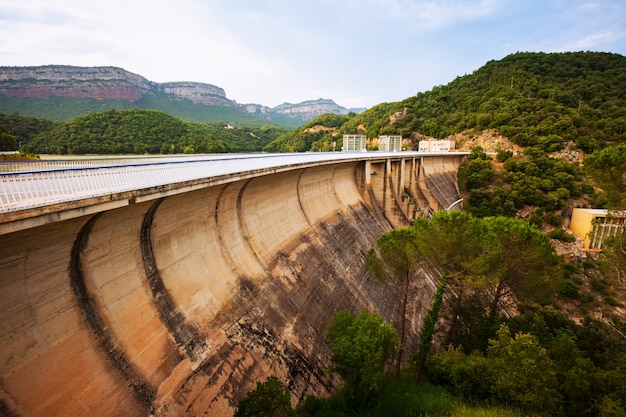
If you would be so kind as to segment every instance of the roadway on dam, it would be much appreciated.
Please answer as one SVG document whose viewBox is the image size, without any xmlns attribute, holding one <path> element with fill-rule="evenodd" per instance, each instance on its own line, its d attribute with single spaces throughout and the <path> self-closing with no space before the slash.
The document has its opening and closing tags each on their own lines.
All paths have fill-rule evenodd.
<svg viewBox="0 0 626 417">
<path fill-rule="evenodd" d="M 0 163 L 0 234 L 60 219 L 58 212 L 68 212 L 71 208 L 88 207 L 90 213 L 100 210 L 106 210 L 124 205 L 130 200 L 138 202 L 241 179 L 311 166 L 353 161 L 373 161 L 389 158 L 419 158 L 426 155 L 430 160 L 444 154 L 448 159 L 452 153 L 395 152 L 334 152 L 330 153 L 262 154 L 230 154 L 152 157 L 116 158 L 84 158 L 68 160 L 49 160 L 38 162 Z M 39 217 L 40 222 L 32 221 L 18 223 L 14 220 Z M 106 202 L 105 206 L 98 208 L 98 197 L 111 196 L 100 200 Z M 46 221 L 41 215 L 48 213 L 58 213 Z M 87 214 L 81 211 L 68 216 Z"/>
<path fill-rule="evenodd" d="M 288 387 L 294 404 L 310 394 L 327 395 L 339 387 L 339 380 L 326 372 L 330 353 L 324 341 L 324 330 L 337 310 L 377 310 L 387 320 L 397 320 L 397 294 L 390 288 L 375 282 L 365 268 L 365 256 L 382 234 L 394 227 L 407 226 L 414 217 L 445 208 L 457 200 L 456 173 L 466 154 L 382 153 L 357 153 L 232 156 L 182 163 L 180 159 L 70 167 L 25 171 L 20 184 L 11 190 L 2 182 L 3 210 L 0 214 L 0 344 L 0 414 L 15 416 L 164 416 L 231 415 L 238 401 L 268 375 L 277 375 Z M 426 313 L 433 291 L 431 279 L 416 283 L 416 297 L 409 306 L 408 343 L 415 343 L 421 319 Z M 54 184 L 21 188 L 30 176 L 51 177 Z M 68 189 L 58 175 L 83 177 L 83 184 L 71 179 Z M 165 181 L 144 172 L 165 167 Z M 123 181 L 111 181 L 110 173 L 127 172 Z M 14 180 L 20 175 L 3 172 L 0 177 Z"/>
</svg>

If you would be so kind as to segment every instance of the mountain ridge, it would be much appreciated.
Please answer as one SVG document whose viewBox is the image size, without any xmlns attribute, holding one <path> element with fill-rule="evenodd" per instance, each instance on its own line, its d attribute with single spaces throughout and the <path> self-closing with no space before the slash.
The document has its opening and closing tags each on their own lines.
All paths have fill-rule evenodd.
<svg viewBox="0 0 626 417">
<path fill-rule="evenodd" d="M 273 108 L 259 104 L 240 104 L 226 96 L 224 89 L 213 84 L 191 81 L 178 81 L 158 83 L 119 67 L 109 66 L 85 67 L 65 65 L 44 65 L 42 66 L 0 66 L 0 96 L 4 96 L 0 103 L 0 112 L 11 113 L 16 112 L 31 116 L 50 118 L 54 120 L 68 120 L 77 116 L 109 108 L 142 108 L 162 110 L 181 118 L 193 121 L 233 123 L 238 116 L 245 121 L 247 115 L 263 120 L 295 127 L 322 114 L 329 113 L 346 114 L 350 111 L 329 99 L 308 100 L 298 104 L 284 103 Z M 96 100 L 96 103 L 86 104 L 80 109 L 81 105 L 66 117 L 67 112 L 61 112 L 52 117 L 48 114 L 43 114 L 32 101 L 49 100 L 53 106 L 61 107 L 63 103 L 58 103 L 60 97 L 66 100 Z M 216 106 L 230 108 L 219 121 L 202 114 L 214 112 Z M 194 107 L 193 112 L 187 109 L 190 105 Z"/>
</svg>

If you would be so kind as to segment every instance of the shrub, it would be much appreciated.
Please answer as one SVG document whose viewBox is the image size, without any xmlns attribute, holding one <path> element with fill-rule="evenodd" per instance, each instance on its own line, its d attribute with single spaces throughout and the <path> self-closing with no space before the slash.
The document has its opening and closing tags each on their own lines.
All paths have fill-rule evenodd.
<svg viewBox="0 0 626 417">
<path fill-rule="evenodd" d="M 491 396 L 491 387 L 493 383 L 493 376 L 490 371 L 488 364 L 487 359 L 480 354 L 476 353 L 469 355 L 465 355 L 460 348 L 449 347 L 447 350 L 441 350 L 434 353 L 429 359 L 427 366 L 428 375 L 429 379 L 435 382 L 450 386 L 454 394 L 464 399 L 469 400 L 481 401 L 487 399 Z"/>
<path fill-rule="evenodd" d="M 496 159 L 501 162 L 504 162 L 509 159 L 513 156 L 513 152 L 511 151 L 507 151 L 501 150 L 497 152 Z"/>
<path fill-rule="evenodd" d="M 234 414 L 234 417 L 271 417 L 275 416 L 282 417 L 295 417 L 295 411 L 291 408 L 290 394 L 281 381 L 275 376 L 269 376 L 265 382 L 257 382 L 256 388 L 248 394 L 245 398 L 241 400 Z"/>
<path fill-rule="evenodd" d="M 580 295 L 579 286 L 574 282 L 570 279 L 563 279 L 559 285 L 558 290 L 558 294 L 562 297 L 572 299 L 579 299 Z"/>
<path fill-rule="evenodd" d="M 563 229 L 555 229 L 549 233 L 549 237 L 560 241 L 570 243 L 575 241 L 575 236 Z"/>
<path fill-rule="evenodd" d="M 367 406 L 367 402 L 373 400 L 380 391 L 385 365 L 395 354 L 398 344 L 398 340 L 396 331 L 392 324 L 384 322 L 380 314 L 364 311 L 355 316 L 345 309 L 336 314 L 327 329 L 327 335 L 325 340 L 332 352 L 331 360 L 332 364 L 331 371 L 338 373 L 344 379 L 344 394 L 349 405 L 354 408 Z"/>
<path fill-rule="evenodd" d="M 536 337 L 528 333 L 519 333 L 512 337 L 507 326 L 502 324 L 496 339 L 491 339 L 488 351 L 489 367 L 494 377 L 493 388 L 497 398 L 503 403 L 529 410 L 553 413 L 558 409 L 560 398 L 557 381 L 556 369 L 545 348 L 540 346 Z"/>
</svg>

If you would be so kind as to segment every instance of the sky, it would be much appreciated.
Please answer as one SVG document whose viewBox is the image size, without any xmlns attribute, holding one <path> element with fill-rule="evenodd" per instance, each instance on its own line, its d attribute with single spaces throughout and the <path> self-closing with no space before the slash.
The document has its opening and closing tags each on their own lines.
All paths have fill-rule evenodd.
<svg viewBox="0 0 626 417">
<path fill-rule="evenodd" d="M 274 107 L 285 102 L 294 103 L 321 98 L 331 99 L 347 108 L 370 107 L 383 102 L 394 102 L 451 82 L 457 77 L 471 73 L 491 60 L 497 60 L 516 52 L 604 51 L 626 55 L 626 0 L 148 0 L 0 0 L 0 66 L 36 66 L 40 65 L 111 66 L 119 67 L 155 82 L 192 81 L 212 84 L 224 89 L 228 98 L 239 103 L 254 103 Z"/>
</svg>

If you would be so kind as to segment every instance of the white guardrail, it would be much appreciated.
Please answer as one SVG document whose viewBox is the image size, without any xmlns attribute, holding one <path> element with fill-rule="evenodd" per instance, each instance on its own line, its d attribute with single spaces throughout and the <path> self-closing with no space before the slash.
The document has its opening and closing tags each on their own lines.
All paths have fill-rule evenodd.
<svg viewBox="0 0 626 417">
<path fill-rule="evenodd" d="M 7 162 L 0 162 L 0 213 L 4 213 L 46 206 L 52 204 L 102 196 L 109 194 L 141 189 L 226 174 L 282 165 L 309 160 L 341 159 L 346 156 L 339 153 L 332 155 L 293 154 L 289 157 L 284 154 L 234 154 L 152 157 L 143 157 L 96 159 L 83 158 L 70 160 Z"/>
<path fill-rule="evenodd" d="M 247 160 L 254 160 L 256 155 L 236 156 L 232 155 L 212 156 L 190 157 L 145 157 L 110 159 L 87 159 L 50 161 L 4 162 L 0 163 L 0 213 L 40 207 L 52 204 L 101 196 L 116 193 L 187 181 L 224 173 L 224 162 L 245 159 L 247 166 L 252 165 Z"/>
<path fill-rule="evenodd" d="M 66 169 L 35 172 L 0 173 L 0 213 L 43 206 L 60 202 L 100 196 L 109 194 L 171 183 L 185 180 L 189 178 L 188 172 L 191 167 L 180 164 L 168 164 Z"/>
</svg>

